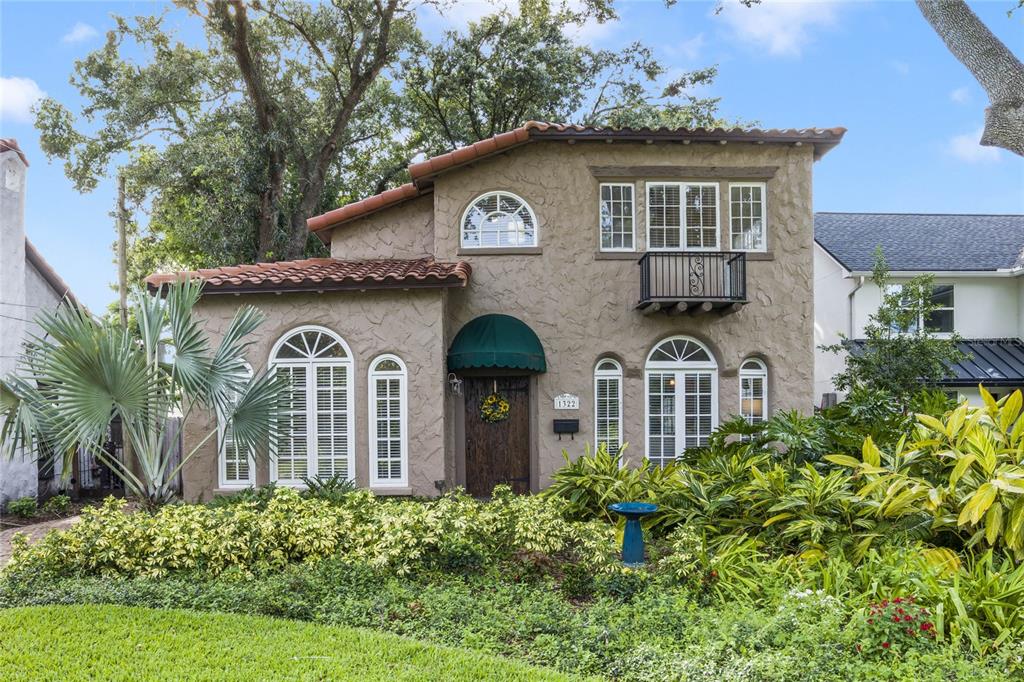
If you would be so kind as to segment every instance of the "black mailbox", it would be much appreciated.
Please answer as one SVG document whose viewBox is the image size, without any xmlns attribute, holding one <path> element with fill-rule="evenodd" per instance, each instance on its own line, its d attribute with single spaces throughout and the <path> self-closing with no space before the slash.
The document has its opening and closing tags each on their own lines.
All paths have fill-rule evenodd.
<svg viewBox="0 0 1024 682">
<path fill-rule="evenodd" d="M 579 431 L 579 419 L 553 419 L 553 425 L 554 433 L 559 434 L 559 441 L 561 438 L 562 434 L 569 434 L 574 441 L 574 434 Z"/>
</svg>

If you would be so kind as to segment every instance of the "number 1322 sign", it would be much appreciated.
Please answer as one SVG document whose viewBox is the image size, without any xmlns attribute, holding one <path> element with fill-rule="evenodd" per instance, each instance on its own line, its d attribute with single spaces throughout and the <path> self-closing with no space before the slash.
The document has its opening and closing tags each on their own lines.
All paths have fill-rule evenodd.
<svg viewBox="0 0 1024 682">
<path fill-rule="evenodd" d="M 566 393 L 554 396 L 554 409 L 559 410 L 580 410 L 580 401 L 579 396 Z"/>
</svg>

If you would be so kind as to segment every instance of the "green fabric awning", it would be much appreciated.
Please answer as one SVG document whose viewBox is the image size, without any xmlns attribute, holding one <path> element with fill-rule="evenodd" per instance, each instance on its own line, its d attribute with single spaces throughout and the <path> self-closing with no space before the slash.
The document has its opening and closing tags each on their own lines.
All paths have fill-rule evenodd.
<svg viewBox="0 0 1024 682">
<path fill-rule="evenodd" d="M 501 314 L 489 314 L 473 319 L 460 330 L 453 341 L 447 357 L 448 370 L 452 372 L 467 369 L 490 368 L 522 369 L 534 372 L 546 372 L 546 364 L 544 351 L 539 339 L 530 327 L 512 316 Z"/>
</svg>

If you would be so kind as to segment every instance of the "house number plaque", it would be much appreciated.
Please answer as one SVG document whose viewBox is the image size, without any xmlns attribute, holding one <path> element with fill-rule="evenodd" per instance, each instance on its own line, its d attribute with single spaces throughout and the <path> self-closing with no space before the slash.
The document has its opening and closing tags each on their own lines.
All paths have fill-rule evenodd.
<svg viewBox="0 0 1024 682">
<path fill-rule="evenodd" d="M 563 393 L 554 397 L 554 409 L 559 410 L 580 410 L 580 400 L 578 396 L 567 393 Z"/>
</svg>

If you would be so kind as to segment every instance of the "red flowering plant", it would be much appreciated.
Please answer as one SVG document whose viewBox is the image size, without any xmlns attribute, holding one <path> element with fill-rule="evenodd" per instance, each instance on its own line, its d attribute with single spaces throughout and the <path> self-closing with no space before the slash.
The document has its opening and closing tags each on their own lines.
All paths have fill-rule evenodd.
<svg viewBox="0 0 1024 682">
<path fill-rule="evenodd" d="M 934 643 L 936 636 L 935 626 L 929 610 L 917 604 L 914 595 L 889 599 L 872 603 L 856 617 L 856 625 L 860 635 L 856 647 L 860 653 L 870 656 L 902 653 L 912 648 L 919 648 Z"/>
</svg>

